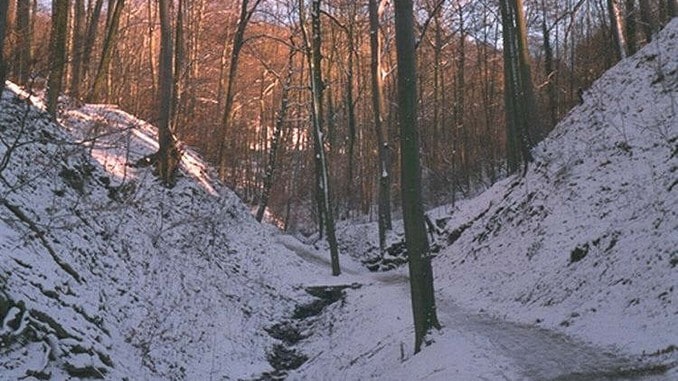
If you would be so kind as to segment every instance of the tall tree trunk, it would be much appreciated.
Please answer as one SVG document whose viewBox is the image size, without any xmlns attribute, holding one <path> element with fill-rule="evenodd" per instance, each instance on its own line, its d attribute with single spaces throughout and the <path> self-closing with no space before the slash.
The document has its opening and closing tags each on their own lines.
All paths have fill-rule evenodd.
<svg viewBox="0 0 678 381">
<path fill-rule="evenodd" d="M 14 73 L 20 84 L 25 85 L 29 82 L 31 68 L 32 52 L 32 37 L 30 20 L 31 16 L 30 9 L 31 5 L 29 1 L 17 0 L 15 31 L 16 30 L 17 41 L 15 61 L 15 69 Z"/>
<path fill-rule="evenodd" d="M 349 214 L 355 207 L 355 199 L 359 196 L 359 192 L 353 192 L 354 186 L 355 147 L 357 131 L 356 130 L 356 120 L 355 103 L 353 91 L 354 81 L 354 67 L 355 49 L 354 44 L 355 26 L 355 22 L 349 22 L 347 28 L 348 54 L 345 89 L 345 105 L 347 113 L 347 122 L 349 134 L 348 161 L 348 178 L 345 198 L 349 198 L 348 209 Z M 356 5 L 352 4 L 351 20 L 356 19 Z"/>
<path fill-rule="evenodd" d="M 153 0 L 147 0 L 147 10 L 148 26 L 147 30 L 148 36 L 148 69 L 150 74 L 151 84 L 151 93 L 156 95 L 159 90 L 158 89 L 155 60 L 154 58 L 156 49 L 155 46 L 155 13 L 153 7 L 153 3 L 157 2 Z"/>
<path fill-rule="evenodd" d="M 650 5 L 647 0 L 639 0 L 640 17 L 643 33 L 646 43 L 651 42 L 653 34 L 655 30 L 655 23 L 652 18 Z"/>
<path fill-rule="evenodd" d="M 534 134 L 540 131 L 536 121 L 536 103 L 531 76 L 531 68 L 522 0 L 500 0 L 502 19 L 502 31 L 504 50 L 505 104 L 507 123 L 507 147 L 508 169 L 509 173 L 517 171 L 522 161 L 525 172 L 528 164 L 533 159 L 530 151 L 532 147 Z"/>
<path fill-rule="evenodd" d="M 622 23 L 620 15 L 619 8 L 615 0 L 607 0 L 608 14 L 610 22 L 613 40 L 614 40 L 616 54 L 618 59 L 622 59 L 626 58 L 627 54 L 626 48 L 626 44 L 623 33 Z"/>
<path fill-rule="evenodd" d="M 61 88 L 66 59 L 68 16 L 69 5 L 67 0 L 54 0 L 52 5 L 53 9 L 53 18 L 50 38 L 51 42 L 50 57 L 51 68 L 48 81 L 47 102 L 47 110 L 54 121 L 57 117 L 58 98 L 61 91 Z"/>
<path fill-rule="evenodd" d="M 288 58 L 287 74 L 282 85 L 282 90 L 280 107 L 276 116 L 274 130 L 268 156 L 268 160 L 265 171 L 260 201 L 256 215 L 256 220 L 261 222 L 269 200 L 276 168 L 276 163 L 284 128 L 287 111 L 289 104 L 289 93 L 293 76 L 293 60 L 295 51 L 291 48 Z"/>
<path fill-rule="evenodd" d="M 90 92 L 88 96 L 88 102 L 96 102 L 101 100 L 106 83 L 106 79 L 113 56 L 113 52 L 117 41 L 117 37 L 119 29 L 119 22 L 124 6 L 125 0 L 117 0 L 113 9 L 109 8 L 108 27 L 105 39 L 103 45 L 102 55 L 94 81 Z M 109 1 L 109 7 L 110 5 L 113 0 Z"/>
<path fill-rule="evenodd" d="M 165 186 L 172 186 L 174 183 L 176 170 L 179 157 L 171 130 L 171 121 L 173 98 L 173 84 L 175 80 L 173 72 L 173 37 L 171 19 L 170 0 L 159 0 L 159 13 L 161 33 L 160 59 L 158 83 L 159 83 L 158 104 L 158 123 L 159 147 L 156 164 L 158 175 Z"/>
<path fill-rule="evenodd" d="M 379 160 L 378 187 L 378 222 L 380 250 L 383 252 L 386 248 L 386 233 L 392 229 L 390 184 L 391 172 L 388 142 L 385 138 L 384 125 L 385 120 L 384 115 L 385 111 L 381 60 L 382 40 L 379 27 L 380 17 L 379 8 L 384 9 L 386 0 L 369 0 L 370 39 L 371 59 L 370 69 L 371 73 L 372 101 L 374 124 L 378 147 Z M 377 6 L 379 1 L 383 3 L 381 7 Z"/>
<path fill-rule="evenodd" d="M 306 19 L 303 15 L 304 1 L 299 0 L 299 7 L 301 15 L 300 24 L 306 49 L 306 54 L 311 73 L 312 109 L 312 118 L 316 172 L 316 188 L 318 200 L 320 207 L 319 213 L 324 222 L 326 235 L 330 250 L 332 275 L 336 276 L 340 275 L 339 256 L 335 228 L 329 181 L 329 171 L 327 159 L 323 143 L 323 109 L 322 105 L 324 85 L 322 78 L 321 59 L 322 61 L 321 46 L 320 0 L 311 0 L 311 30 L 310 39 L 305 26 Z"/>
<path fill-rule="evenodd" d="M 9 0 L 0 0 L 0 96 L 1 96 L 5 86 L 6 70 L 6 65 L 4 55 L 4 50 L 6 33 L 7 25 L 8 20 L 7 19 L 9 3 Z"/>
<path fill-rule="evenodd" d="M 70 95 L 77 100 L 80 96 L 81 68 L 83 49 L 82 39 L 83 40 L 85 12 L 84 5 L 84 0 L 75 0 L 74 5 L 74 17 L 72 39 L 71 80 L 69 88 L 70 88 Z"/>
<path fill-rule="evenodd" d="M 231 120 L 231 115 L 235 92 L 235 84 L 240 55 L 244 42 L 244 38 L 247 25 L 261 0 L 256 0 L 251 9 L 248 9 L 249 0 L 242 0 L 239 19 L 238 18 L 237 28 L 233 38 L 228 77 L 228 81 L 226 89 L 225 102 L 221 125 L 216 135 L 216 142 L 218 145 L 218 152 L 219 174 L 222 179 L 226 179 L 227 171 L 229 164 L 227 154 L 232 156 L 232 152 L 227 152 L 231 145 L 226 141 L 230 127 Z"/>
<path fill-rule="evenodd" d="M 672 18 L 677 17 L 678 17 L 678 0 L 666 0 L 667 16 L 667 22 L 671 20 Z"/>
<path fill-rule="evenodd" d="M 83 49 L 81 66 L 83 70 L 81 74 L 83 78 L 89 78 L 90 63 L 93 50 L 96 39 L 97 31 L 102 8 L 103 4 L 103 0 L 96 0 L 88 18 L 85 39 Z"/>
<path fill-rule="evenodd" d="M 547 81 L 548 107 L 549 108 L 550 124 L 549 129 L 556 125 L 558 120 L 557 92 L 556 83 L 556 75 L 554 67 L 553 49 L 551 45 L 549 29 L 547 25 L 547 12 L 545 2 L 545 0 L 541 0 L 542 14 L 542 30 L 544 54 L 544 68 Z"/>
<path fill-rule="evenodd" d="M 395 1 L 395 18 L 398 78 L 398 110 L 400 127 L 402 180 L 402 197 L 406 247 L 408 254 L 412 305 L 415 329 L 415 353 L 419 352 L 426 335 L 431 329 L 440 327 L 437 317 L 435 302 L 430 250 L 425 227 L 421 181 L 421 173 L 419 151 L 419 139 L 417 125 L 417 86 L 413 7 L 412 0 Z"/>
<path fill-rule="evenodd" d="M 463 177 L 464 184 L 468 190 L 470 187 L 470 164 L 469 155 L 470 145 L 468 127 L 465 122 L 465 98 L 466 90 L 465 67 L 466 63 L 465 54 L 465 47 L 466 35 L 464 23 L 462 3 L 458 3 L 457 8 L 460 25 L 459 26 L 459 37 L 457 53 L 456 72 L 456 89 L 454 105 L 454 110 L 455 130 L 461 131 L 461 149 L 456 150 L 461 154 L 460 161 Z M 460 147 L 457 142 L 452 143 Z M 459 177 L 456 173 L 454 177 Z"/>
<path fill-rule="evenodd" d="M 183 88 L 185 56 L 184 15 L 185 9 L 184 0 L 178 0 L 178 4 L 175 29 L 174 56 L 174 72 L 173 76 L 174 80 L 173 85 L 170 127 L 172 131 L 176 131 L 179 118 Z"/>
<path fill-rule="evenodd" d="M 637 48 L 636 44 L 637 16 L 635 5 L 635 0 L 625 0 L 625 30 L 628 53 L 629 55 L 633 55 L 636 52 Z"/>
</svg>

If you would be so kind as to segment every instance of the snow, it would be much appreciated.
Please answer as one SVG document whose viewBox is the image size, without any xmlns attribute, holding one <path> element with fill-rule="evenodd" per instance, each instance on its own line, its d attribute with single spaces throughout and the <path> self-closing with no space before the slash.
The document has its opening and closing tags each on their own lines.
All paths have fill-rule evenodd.
<svg viewBox="0 0 678 381">
<path fill-rule="evenodd" d="M 257 224 L 237 197 L 215 180 L 209 168 L 188 147 L 183 151 L 180 180 L 174 189 L 165 189 L 157 183 L 150 167 L 134 168 L 127 165 L 156 150 L 155 128 L 109 105 L 91 105 L 65 110 L 62 116 L 63 129 L 51 123 L 42 111 L 24 106 L 11 89 L 3 94 L 1 124 L 5 141 L 20 141 L 3 173 L 0 200 L 19 208 L 45 235 L 47 244 L 59 259 L 74 269 L 78 281 L 53 259 L 27 223 L 0 204 L 0 298 L 13 307 L 4 317 L 3 327 L 15 319 L 19 308 L 23 325 L 2 331 L 8 341 L 0 356 L 1 379 L 14 379 L 39 372 L 60 380 L 87 371 L 113 379 L 208 379 L 210 374 L 244 378 L 270 369 L 265 353 L 274 341 L 262 329 L 293 308 L 300 282 L 316 279 L 306 262 L 276 242 L 274 232 Z M 45 360 L 50 352 L 57 360 Z M 8 151 L 2 145 L 0 158 Z"/>
<path fill-rule="evenodd" d="M 525 176 L 505 179 L 475 198 L 432 210 L 427 215 L 440 225 L 434 243 L 440 249 L 433 261 L 438 312 L 443 329 L 432 333 L 421 354 L 413 355 L 413 332 L 406 266 L 383 272 L 369 272 L 359 261 L 380 256 L 376 223 L 347 222 L 339 225 L 342 276 L 330 277 L 329 254 L 325 243 L 308 244 L 255 221 L 237 196 L 218 181 L 213 172 L 189 147 L 184 147 L 177 185 L 170 190 L 159 185 L 151 167 L 129 166 L 157 149 L 156 128 L 110 105 L 67 106 L 57 126 L 39 109 L 20 100 L 28 95 L 12 84 L 3 94 L 0 110 L 0 158 L 9 159 L 0 176 L 0 379 L 69 379 L 88 378 L 160 380 L 256 379 L 273 370 L 266 353 L 283 342 L 264 330 L 277 322 L 290 321 L 299 326 L 303 338 L 291 347 L 309 357 L 298 369 L 289 371 L 288 379 L 475 380 L 617 379 L 678 380 L 678 276 L 678 199 L 676 195 L 677 144 L 676 95 L 678 91 L 678 19 L 674 21 L 649 45 L 608 72 L 585 93 L 584 100 L 534 152 L 536 160 Z M 343 287 L 339 300 L 324 307 L 321 314 L 303 319 L 292 317 L 296 307 L 318 300 L 306 292 L 310 286 Z M 402 222 L 396 221 L 387 241 L 392 244 L 402 241 Z"/>
</svg>

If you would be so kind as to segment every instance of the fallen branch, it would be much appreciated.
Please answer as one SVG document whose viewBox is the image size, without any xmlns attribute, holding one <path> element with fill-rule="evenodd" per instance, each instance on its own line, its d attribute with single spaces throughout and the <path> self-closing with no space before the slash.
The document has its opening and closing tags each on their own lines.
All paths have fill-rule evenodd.
<svg viewBox="0 0 678 381">
<path fill-rule="evenodd" d="M 11 204 L 6 199 L 0 199 L 1 203 L 16 216 L 19 220 L 23 222 L 28 226 L 30 230 L 34 232 L 40 241 L 42 245 L 48 252 L 56 263 L 67 273 L 75 279 L 78 283 L 82 284 L 83 280 L 79 274 L 67 263 L 62 260 L 51 246 L 45 237 L 45 233 L 27 216 L 23 213 L 19 207 Z"/>
</svg>

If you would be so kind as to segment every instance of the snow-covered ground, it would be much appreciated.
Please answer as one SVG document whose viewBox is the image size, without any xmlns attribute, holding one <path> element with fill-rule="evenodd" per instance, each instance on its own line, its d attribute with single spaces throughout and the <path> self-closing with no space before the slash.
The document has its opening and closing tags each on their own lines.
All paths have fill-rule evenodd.
<svg viewBox="0 0 678 381">
<path fill-rule="evenodd" d="M 430 218 L 444 226 L 435 241 L 443 247 L 433 262 L 439 314 L 445 327 L 423 354 L 411 358 L 411 333 L 407 284 L 383 286 L 348 299 L 346 308 L 332 317 L 349 315 L 349 321 L 332 322 L 335 332 L 324 341 L 344 342 L 338 335 L 353 336 L 352 345 L 340 350 L 320 341 L 314 343 L 316 352 L 327 352 L 299 369 L 300 378 L 322 376 L 324 369 L 339 369 L 340 378 L 423 379 L 620 379 L 678 379 L 678 207 L 678 20 L 674 20 L 656 39 L 635 56 L 618 64 L 586 91 L 584 104 L 575 107 L 548 138 L 535 149 L 536 160 L 525 176 L 505 179 L 474 199 L 429 211 Z M 340 245 L 355 257 L 373 258 L 377 252 L 376 224 L 347 224 L 338 227 Z M 644 373 L 629 370 L 646 367 L 634 361 L 662 365 Z M 663 367 L 674 368 L 664 375 L 658 374 Z M 373 316 L 358 313 L 372 307 Z"/>
<path fill-rule="evenodd" d="M 16 97 L 21 90 L 10 84 L 0 107 L 0 159 L 0 323 L 0 380 L 12 380 L 27 376 L 60 380 L 72 376 L 139 379 L 198 379 L 245 378 L 271 369 L 266 354 L 275 342 L 263 329 L 292 310 L 297 300 L 310 299 L 299 286 L 304 282 L 319 283 L 329 277 L 277 242 L 277 233 L 256 223 L 240 200 L 229 190 L 213 180 L 211 172 L 191 150 L 185 150 L 178 185 L 168 190 L 157 183 L 150 167 L 129 166 L 157 149 L 153 127 L 109 105 L 89 105 L 63 111 L 63 129 L 50 122 L 45 114 Z"/>
<path fill-rule="evenodd" d="M 535 151 L 536 161 L 525 176 L 506 179 L 474 199 L 429 212 L 442 226 L 436 240 L 441 249 L 433 263 L 439 316 L 444 329 L 431 335 L 431 344 L 412 356 L 413 333 L 406 268 L 371 273 L 355 259 L 375 255 L 376 226 L 371 224 L 341 226 L 343 276 L 330 277 L 327 253 L 255 222 L 238 198 L 214 179 L 211 169 L 185 147 L 178 185 L 168 190 L 155 181 L 151 167 L 132 165 L 156 150 L 155 128 L 107 104 L 67 108 L 58 127 L 40 110 L 26 105 L 20 90 L 11 84 L 0 107 L 0 380 L 85 378 L 171 380 L 274 379 L 270 359 L 292 353 L 288 362 L 306 358 L 288 379 L 331 380 L 381 379 L 386 380 L 519 380 L 678 379 L 678 215 L 678 119 L 678 20 L 674 20 L 658 38 L 635 56 L 622 62 L 587 90 L 584 104 L 577 107 Z M 286 331 L 286 335 L 271 333 L 275 322 Z"/>
</svg>

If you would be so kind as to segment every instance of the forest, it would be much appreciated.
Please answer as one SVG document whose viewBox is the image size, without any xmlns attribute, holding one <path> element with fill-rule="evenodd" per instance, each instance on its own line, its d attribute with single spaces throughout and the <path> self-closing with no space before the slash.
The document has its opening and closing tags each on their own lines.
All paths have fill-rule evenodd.
<svg viewBox="0 0 678 381">
<path fill-rule="evenodd" d="M 0 370 L 18 379 L 286 379 L 603 379 L 664 380 L 678 375 L 678 328 L 674 325 L 676 294 L 676 125 L 678 2 L 674 0 L 220 0 L 0 0 L 0 329 Z"/>
<path fill-rule="evenodd" d="M 219 169 L 220 178 L 250 204 L 268 212 L 268 218 L 284 229 L 314 231 L 320 219 L 312 125 L 312 106 L 310 33 L 317 33 L 320 59 L 319 106 L 323 150 L 326 154 L 332 213 L 339 219 L 364 215 L 376 219 L 379 198 L 393 209 L 399 204 L 399 159 L 394 12 L 390 1 L 322 1 L 317 16 L 307 3 L 289 0 L 219 1 L 197 0 L 168 1 L 166 13 L 161 13 L 164 2 L 131 0 L 77 1 L 46 2 L 9 1 L 5 43 L 7 78 L 36 92 L 49 86 L 48 77 L 74 101 L 116 104 L 143 119 L 166 126 L 176 139 L 194 147 Z M 531 119 L 523 141 L 531 146 L 545 136 L 600 74 L 647 42 L 675 13 L 675 1 L 568 0 L 484 1 L 429 0 L 414 2 L 418 117 L 425 199 L 429 207 L 473 195 L 516 169 L 517 157 L 506 147 L 517 146 L 508 126 L 518 123 L 507 119 L 507 107 Z M 522 89 L 507 87 L 507 74 L 526 71 L 530 79 L 522 85 L 535 98 L 528 103 Z M 158 95 L 163 90 L 171 97 L 167 122 L 161 119 Z M 172 61 L 160 77 L 162 59 Z M 163 35 L 169 46 L 162 57 Z M 517 61 L 513 71 L 506 62 Z M 64 22 L 52 24 L 60 14 Z M 503 49 L 512 42 L 516 50 Z M 522 109 L 526 101 L 533 109 Z"/>
</svg>

